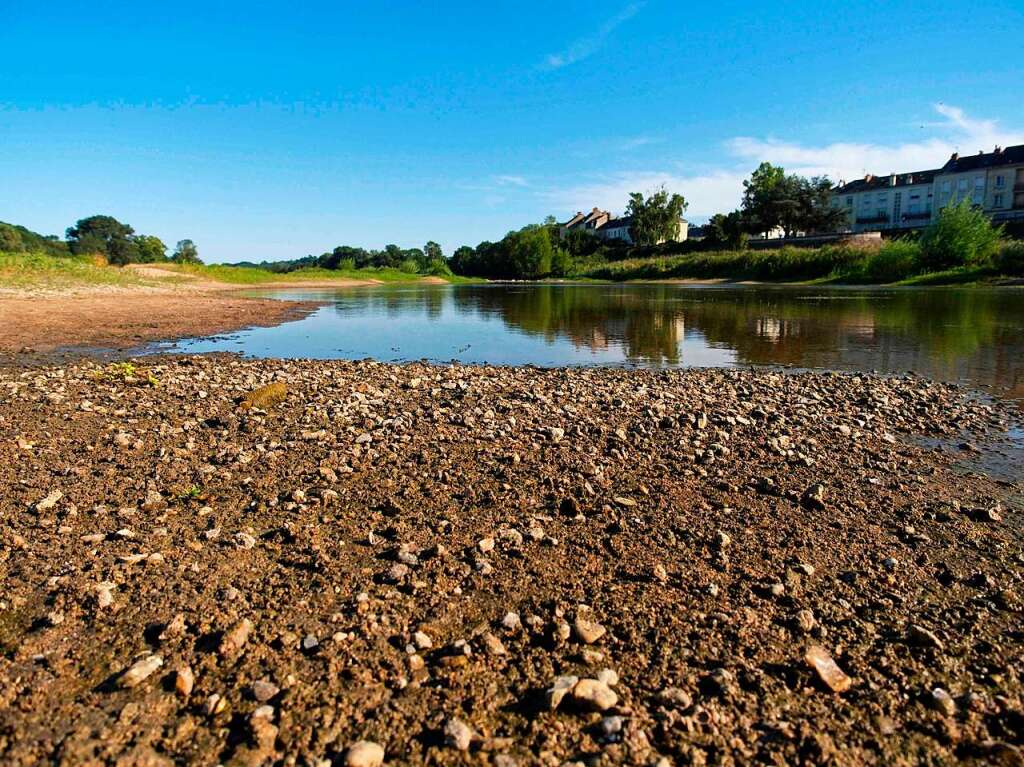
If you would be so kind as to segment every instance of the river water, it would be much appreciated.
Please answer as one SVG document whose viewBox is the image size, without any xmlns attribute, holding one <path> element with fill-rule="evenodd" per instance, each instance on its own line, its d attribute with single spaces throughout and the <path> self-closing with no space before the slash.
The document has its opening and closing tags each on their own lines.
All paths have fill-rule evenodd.
<svg viewBox="0 0 1024 767">
<path fill-rule="evenodd" d="M 323 305 L 305 318 L 273 327 L 248 329 L 234 334 L 180 342 L 174 350 L 193 352 L 232 351 L 258 357 L 452 361 L 507 365 L 768 366 L 894 373 L 914 372 L 937 379 L 962 382 L 1011 399 L 1024 400 L 1024 290 L 971 288 L 872 288 L 652 285 L 490 285 L 378 287 L 336 290 L 281 290 L 259 293 L 278 298 L 322 301 Z"/>
</svg>

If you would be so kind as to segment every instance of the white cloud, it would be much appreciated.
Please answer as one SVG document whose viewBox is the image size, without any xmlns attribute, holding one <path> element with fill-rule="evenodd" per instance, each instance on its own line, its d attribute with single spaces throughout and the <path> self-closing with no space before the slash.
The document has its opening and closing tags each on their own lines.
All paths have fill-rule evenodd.
<svg viewBox="0 0 1024 767">
<path fill-rule="evenodd" d="M 577 39 L 562 51 L 547 56 L 544 63 L 545 67 L 551 69 L 559 69 L 587 58 L 595 53 L 616 28 L 633 17 L 643 8 L 645 2 L 633 2 L 626 6 L 622 11 L 605 21 L 592 35 Z"/>
<path fill-rule="evenodd" d="M 525 177 L 516 175 L 498 175 L 493 177 L 494 183 L 498 186 L 528 187 L 529 183 Z"/>
<path fill-rule="evenodd" d="M 739 205 L 742 194 L 742 182 L 759 162 L 766 161 L 785 167 L 787 171 L 807 176 L 826 175 L 834 180 L 859 178 L 868 172 L 878 175 L 942 167 L 953 152 L 968 154 L 980 150 L 991 151 L 995 145 L 1006 146 L 1024 143 L 1024 133 L 1004 130 L 997 121 L 971 118 L 960 108 L 936 103 L 934 110 L 945 119 L 925 127 L 943 134 L 918 141 L 890 145 L 873 143 L 841 142 L 817 146 L 774 138 L 735 137 L 725 142 L 727 160 L 716 170 L 694 174 L 637 170 L 596 177 L 593 181 L 547 192 L 544 196 L 560 210 L 571 211 L 586 209 L 595 206 L 621 212 L 630 192 L 651 190 L 661 186 L 683 194 L 690 204 L 686 216 L 692 220 L 699 220 L 712 214 L 732 210 Z"/>
</svg>

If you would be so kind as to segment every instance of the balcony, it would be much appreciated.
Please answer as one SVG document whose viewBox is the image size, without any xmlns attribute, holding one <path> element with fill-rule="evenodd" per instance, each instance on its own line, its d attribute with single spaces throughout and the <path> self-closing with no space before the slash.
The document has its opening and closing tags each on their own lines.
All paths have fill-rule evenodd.
<svg viewBox="0 0 1024 767">
<path fill-rule="evenodd" d="M 931 211 L 924 211 L 926 212 L 907 213 L 901 214 L 901 221 L 910 221 L 929 220 L 932 215 Z"/>
<path fill-rule="evenodd" d="M 1013 189 L 1014 192 L 1024 192 L 1024 182 L 1019 182 L 1014 184 Z"/>
<path fill-rule="evenodd" d="M 886 213 L 885 215 L 879 215 L 860 217 L 856 217 L 856 224 L 886 224 L 890 221 L 889 217 Z"/>
</svg>

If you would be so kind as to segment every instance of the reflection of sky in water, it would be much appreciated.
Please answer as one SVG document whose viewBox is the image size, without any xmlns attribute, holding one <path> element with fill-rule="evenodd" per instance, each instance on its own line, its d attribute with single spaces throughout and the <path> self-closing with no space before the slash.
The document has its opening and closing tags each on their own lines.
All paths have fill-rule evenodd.
<svg viewBox="0 0 1024 767">
<path fill-rule="evenodd" d="M 711 366 L 758 365 L 891 372 L 914 371 L 934 378 L 994 386 L 1024 399 L 1024 292 L 1013 290 L 960 289 L 922 290 L 798 287 L 702 287 L 662 284 L 658 285 L 527 285 L 407 286 L 364 289 L 275 291 L 274 297 L 325 301 L 325 305 L 301 320 L 269 328 L 254 328 L 227 336 L 181 342 L 176 349 L 191 352 L 237 351 L 250 356 L 444 361 L 551 366 L 613 364 Z"/>
<path fill-rule="evenodd" d="M 556 366 L 583 365 L 661 364 L 661 355 L 630 354 L 623 340 L 598 327 L 586 336 L 571 337 L 561 332 L 531 332 L 507 324 L 498 308 L 489 306 L 457 306 L 448 294 L 438 308 L 413 301 L 393 303 L 367 300 L 366 292 L 345 294 L 311 292 L 278 294 L 286 298 L 333 301 L 303 319 L 271 327 L 257 327 L 227 335 L 181 342 L 174 350 L 197 353 L 233 351 L 256 357 L 332 359 L 360 359 L 370 357 L 385 361 L 405 361 L 425 359 L 434 362 L 456 361 L 476 364 Z M 727 347 L 709 345 L 699 332 L 683 332 L 681 342 L 676 345 L 677 363 L 692 366 L 732 366 L 735 362 L 735 352 Z"/>
</svg>

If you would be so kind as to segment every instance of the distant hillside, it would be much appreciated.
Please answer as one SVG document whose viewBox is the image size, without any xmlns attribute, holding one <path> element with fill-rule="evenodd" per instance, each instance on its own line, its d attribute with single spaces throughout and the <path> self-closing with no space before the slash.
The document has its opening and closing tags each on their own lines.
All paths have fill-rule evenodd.
<svg viewBox="0 0 1024 767">
<path fill-rule="evenodd" d="M 0 252 L 42 252 L 49 255 L 60 256 L 69 255 L 67 244 L 55 235 L 45 236 L 32 231 L 22 226 L 0 222 Z"/>
</svg>

